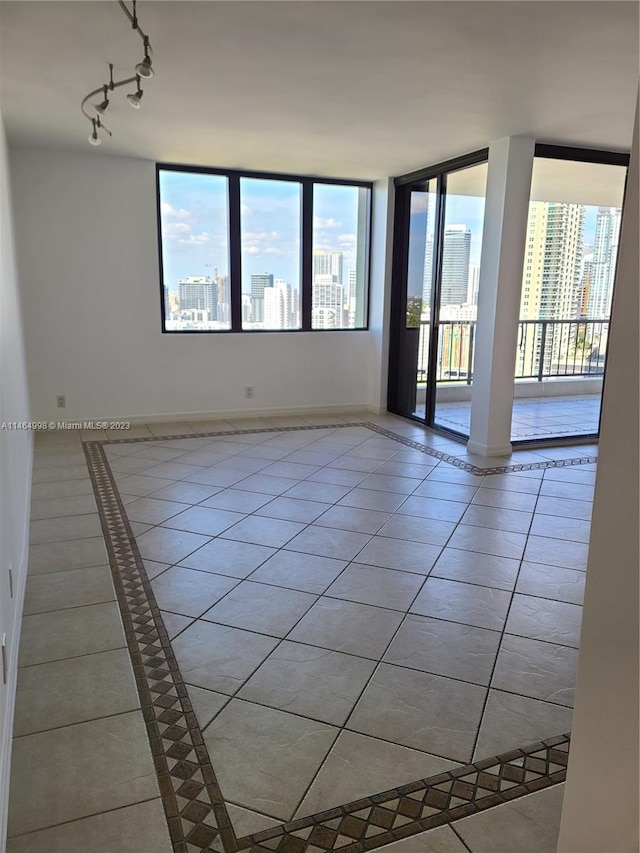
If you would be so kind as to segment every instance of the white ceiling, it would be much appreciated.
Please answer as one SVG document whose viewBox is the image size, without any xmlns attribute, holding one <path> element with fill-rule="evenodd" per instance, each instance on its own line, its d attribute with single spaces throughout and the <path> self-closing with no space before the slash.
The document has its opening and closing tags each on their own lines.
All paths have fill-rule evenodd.
<svg viewBox="0 0 640 853">
<path fill-rule="evenodd" d="M 542 141 L 625 150 L 630 146 L 638 71 L 638 3 L 589 0 L 483 0 L 315 2 L 144 0 L 137 5 L 141 27 L 151 36 L 156 76 L 146 84 L 142 109 L 134 112 L 125 101 L 125 89 L 114 92 L 106 123 L 115 135 L 94 152 L 143 157 L 161 161 L 371 179 L 403 173 L 487 146 L 490 141 L 511 134 L 530 135 Z M 125 77 L 142 56 L 141 42 L 115 1 L 53 2 L 13 0 L 0 3 L 2 110 L 11 144 L 88 150 L 89 125 L 78 109 L 83 96 L 107 80 L 107 62 L 114 61 L 116 77 Z"/>
</svg>

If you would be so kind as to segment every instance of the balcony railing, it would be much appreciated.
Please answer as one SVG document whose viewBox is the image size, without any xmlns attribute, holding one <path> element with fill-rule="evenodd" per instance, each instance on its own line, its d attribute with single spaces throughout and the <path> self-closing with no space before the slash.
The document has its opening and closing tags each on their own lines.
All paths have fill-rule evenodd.
<svg viewBox="0 0 640 853">
<path fill-rule="evenodd" d="M 603 375 L 608 340 L 609 320 L 538 320 L 519 321 L 517 351 L 514 378 L 519 379 L 535 379 L 539 381 L 567 377 L 589 377 Z M 473 375 L 476 320 L 466 321 L 440 321 L 438 331 L 436 379 L 437 383 L 462 383 L 471 384 Z M 425 381 L 427 376 L 430 330 L 430 323 L 421 320 L 417 364 L 418 381 Z"/>
</svg>

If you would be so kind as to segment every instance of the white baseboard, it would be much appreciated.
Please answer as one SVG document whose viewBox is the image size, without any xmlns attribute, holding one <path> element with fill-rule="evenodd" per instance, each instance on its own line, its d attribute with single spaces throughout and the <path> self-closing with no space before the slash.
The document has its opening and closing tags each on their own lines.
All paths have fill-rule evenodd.
<svg viewBox="0 0 640 853">
<path fill-rule="evenodd" d="M 512 453 L 512 445 L 509 443 L 502 445 L 490 446 L 469 440 L 466 446 L 468 452 L 482 456 L 489 457 L 499 457 L 510 456 Z"/>
<path fill-rule="evenodd" d="M 363 413 L 378 414 L 384 411 L 367 403 L 362 402 L 357 404 L 329 406 L 325 405 L 315 406 L 259 408 L 251 409 L 222 410 L 199 412 L 187 412 L 153 413 L 138 415 L 64 417 L 58 416 L 47 420 L 69 423 L 90 422 L 128 422 L 134 425 L 153 423 L 167 423 L 210 420 L 245 419 L 294 416 L 303 417 L 307 415 L 326 415 Z"/>
</svg>

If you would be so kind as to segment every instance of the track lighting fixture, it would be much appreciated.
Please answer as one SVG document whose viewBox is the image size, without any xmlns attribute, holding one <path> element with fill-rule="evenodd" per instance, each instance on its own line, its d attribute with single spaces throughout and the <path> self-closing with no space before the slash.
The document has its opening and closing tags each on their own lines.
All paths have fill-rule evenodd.
<svg viewBox="0 0 640 853">
<path fill-rule="evenodd" d="M 140 103 L 142 97 L 144 93 L 140 86 L 140 78 L 137 76 L 136 80 L 138 88 L 135 94 L 128 94 L 126 97 L 132 107 L 139 110 L 141 104 Z"/>
<path fill-rule="evenodd" d="M 110 76 L 109 81 L 91 92 L 81 101 L 81 110 L 86 119 L 92 124 L 92 130 L 88 142 L 97 147 L 102 141 L 97 130 L 103 130 L 111 137 L 111 133 L 101 122 L 100 117 L 104 115 L 110 103 L 108 95 L 117 88 L 135 83 L 137 87 L 136 92 L 127 94 L 127 100 L 133 108 L 139 109 L 144 92 L 141 87 L 141 78 L 148 79 L 152 77 L 154 73 L 152 66 L 152 51 L 149 38 L 139 26 L 136 9 L 136 0 L 132 0 L 132 12 L 128 8 L 123 0 L 118 0 L 118 4 L 131 23 L 132 28 L 137 32 L 143 41 L 144 59 L 135 66 L 135 75 L 121 80 L 114 81 L 113 72 L 113 64 L 109 64 Z M 103 99 L 99 104 L 93 104 L 94 115 L 90 114 L 85 107 L 89 100 L 102 93 Z"/>
</svg>

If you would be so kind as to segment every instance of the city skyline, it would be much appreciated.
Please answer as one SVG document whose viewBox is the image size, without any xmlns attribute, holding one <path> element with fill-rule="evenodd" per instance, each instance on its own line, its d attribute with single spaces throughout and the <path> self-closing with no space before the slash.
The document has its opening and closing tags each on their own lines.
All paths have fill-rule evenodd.
<svg viewBox="0 0 640 853">
<path fill-rule="evenodd" d="M 215 267 L 220 275 L 229 275 L 227 177 L 219 175 L 161 170 L 159 176 L 161 205 L 160 212 L 163 252 L 164 282 L 171 292 L 177 292 L 179 280 L 195 275 L 212 275 Z M 249 293 L 251 275 L 267 272 L 285 280 L 293 287 L 300 289 L 300 186 L 299 182 L 251 178 L 241 178 L 241 212 L 242 292 Z M 358 247 L 359 187 L 317 183 L 314 187 L 313 234 L 314 249 L 343 251 L 345 268 L 356 268 Z"/>
<path fill-rule="evenodd" d="M 214 276 L 188 276 L 178 281 L 178 293 L 165 287 L 165 319 L 168 329 L 176 331 L 193 329 L 210 330 L 229 330 L 231 326 L 231 298 L 228 278 L 214 269 Z M 313 266 L 311 324 L 314 329 L 348 328 L 356 326 L 358 310 L 357 283 L 357 269 L 344 270 L 344 255 L 342 251 L 315 249 L 313 253 Z M 275 277 L 272 273 L 265 272 L 251 275 L 249 292 L 241 294 L 242 329 L 280 330 L 301 328 L 301 304 L 299 291 L 283 279 Z"/>
<path fill-rule="evenodd" d="M 159 171 L 163 261 L 168 327 L 179 328 L 229 329 L 231 313 L 229 286 L 228 192 L 226 175 Z M 301 280 L 300 240 L 302 187 L 299 179 L 240 178 L 241 299 L 243 328 L 300 328 Z M 343 328 L 356 325 L 357 304 L 362 296 L 357 259 L 358 235 L 362 228 L 361 191 L 358 187 L 320 183 L 314 185 L 313 225 L 312 328 Z M 446 194 L 444 251 L 442 264 L 441 303 L 453 319 L 458 305 L 465 319 L 471 319 L 470 311 L 477 301 L 485 195 Z M 613 268 L 611 227 L 600 226 L 598 207 L 574 204 L 581 209 L 583 239 L 578 249 L 581 279 L 588 268 L 587 284 L 597 285 L 600 306 L 611 303 L 607 282 Z M 432 247 L 432 193 L 414 193 L 417 202 L 412 217 L 412 237 L 423 244 L 422 251 L 409 257 L 415 271 L 415 293 L 409 287 L 410 298 L 422 298 L 424 315 Z M 265 320 L 265 300 L 254 288 L 261 277 L 266 279 L 261 290 L 278 282 L 277 292 L 269 292 L 269 321 Z M 586 264 L 587 252 L 599 241 L 606 249 L 608 260 Z M 592 310 L 595 298 L 585 293 L 580 306 Z M 576 316 L 576 311 L 564 299 L 561 312 Z M 577 282 L 572 283 L 572 305 L 578 305 Z M 530 210 L 539 205 L 555 204 L 548 202 L 530 202 Z M 197 292 L 197 284 L 203 291 L 196 299 L 186 296 Z M 317 265 L 316 256 L 327 257 L 321 266 Z M 340 259 L 338 267 L 332 266 L 331 256 Z M 561 296 L 566 287 L 556 287 Z"/>
</svg>

